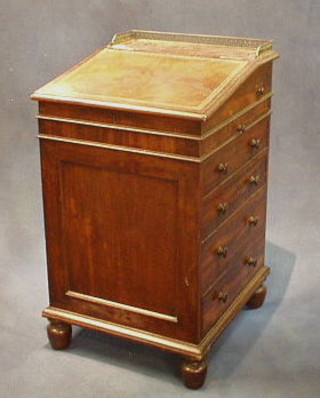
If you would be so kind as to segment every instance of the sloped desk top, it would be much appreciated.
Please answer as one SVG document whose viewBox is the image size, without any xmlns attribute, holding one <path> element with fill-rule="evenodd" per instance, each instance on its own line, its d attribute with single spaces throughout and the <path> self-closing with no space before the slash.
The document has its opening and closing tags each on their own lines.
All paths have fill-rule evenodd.
<svg viewBox="0 0 320 398">
<path fill-rule="evenodd" d="M 237 39 L 227 37 L 173 34 L 157 32 L 132 31 L 117 34 L 110 43 L 68 71 L 33 93 L 32 99 L 46 101 L 64 102 L 119 109 L 166 114 L 205 120 L 257 66 L 279 56 L 272 48 L 271 40 Z"/>
</svg>

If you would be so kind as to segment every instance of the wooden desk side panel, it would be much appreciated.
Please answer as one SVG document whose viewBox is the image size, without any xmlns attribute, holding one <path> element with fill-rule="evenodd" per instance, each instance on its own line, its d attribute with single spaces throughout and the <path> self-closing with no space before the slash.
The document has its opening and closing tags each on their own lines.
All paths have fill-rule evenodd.
<svg viewBox="0 0 320 398">
<path fill-rule="evenodd" d="M 199 202 L 198 193 L 199 175 L 198 166 L 192 163 L 137 154 L 41 139 L 42 171 L 46 228 L 50 305 L 77 313 L 194 343 L 199 342 L 199 309 L 198 272 L 197 268 L 199 253 Z"/>
</svg>

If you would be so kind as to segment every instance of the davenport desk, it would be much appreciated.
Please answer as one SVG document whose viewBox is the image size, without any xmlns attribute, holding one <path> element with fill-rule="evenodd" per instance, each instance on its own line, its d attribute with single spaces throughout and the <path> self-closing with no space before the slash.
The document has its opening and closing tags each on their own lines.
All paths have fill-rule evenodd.
<svg viewBox="0 0 320 398">
<path fill-rule="evenodd" d="M 34 93 L 32 98 L 39 101 L 39 127 L 50 302 L 42 314 L 49 319 L 48 334 L 51 345 L 58 350 L 70 344 L 72 324 L 97 330 L 171 351 L 183 357 L 182 374 L 187 387 L 198 388 L 203 384 L 207 367 L 205 359 L 208 350 L 234 317 L 246 305 L 254 309 L 262 305 L 267 290 L 263 283 L 270 271 L 264 264 L 266 205 L 272 62 L 279 55 L 273 50 L 271 41 L 263 40 L 139 31 L 116 34 L 112 42 Z"/>
</svg>

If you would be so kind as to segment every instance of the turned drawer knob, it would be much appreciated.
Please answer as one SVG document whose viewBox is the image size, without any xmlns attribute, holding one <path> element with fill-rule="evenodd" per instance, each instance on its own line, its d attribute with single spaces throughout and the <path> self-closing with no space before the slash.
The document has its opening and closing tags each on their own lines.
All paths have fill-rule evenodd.
<svg viewBox="0 0 320 398">
<path fill-rule="evenodd" d="M 254 185 L 258 185 L 260 179 L 259 175 L 254 176 L 253 174 L 251 177 L 250 175 L 249 182 L 250 184 Z"/>
<path fill-rule="evenodd" d="M 224 303 L 226 302 L 228 298 L 228 294 L 224 292 L 220 292 L 218 295 L 218 300 L 224 302 Z"/>
<path fill-rule="evenodd" d="M 226 246 L 222 247 L 224 246 L 219 246 L 217 249 L 216 254 L 217 252 L 217 255 L 225 258 L 227 256 L 228 248 Z"/>
<path fill-rule="evenodd" d="M 217 207 L 217 211 L 221 214 L 225 214 L 227 210 L 227 203 L 223 202 L 224 203 L 219 203 L 219 205 Z"/>
<path fill-rule="evenodd" d="M 243 134 L 245 132 L 246 128 L 247 127 L 243 124 L 241 124 L 237 127 L 237 131 L 241 134 Z"/>
<path fill-rule="evenodd" d="M 252 139 L 249 143 L 249 145 L 253 148 L 258 149 L 260 147 L 261 143 L 260 139 Z"/>
<path fill-rule="evenodd" d="M 258 224 L 259 218 L 256 216 L 250 216 L 248 219 L 248 221 L 249 225 L 256 226 Z"/>
<path fill-rule="evenodd" d="M 252 257 L 248 257 L 250 258 L 247 258 L 246 263 L 248 266 L 256 267 L 257 265 L 257 259 Z"/>
<path fill-rule="evenodd" d="M 258 98 L 263 96 L 265 92 L 265 88 L 263 86 L 258 88 L 257 87 L 256 94 Z"/>
<path fill-rule="evenodd" d="M 218 171 L 221 172 L 226 172 L 228 168 L 228 164 L 226 163 L 220 163 L 217 168 Z"/>
</svg>

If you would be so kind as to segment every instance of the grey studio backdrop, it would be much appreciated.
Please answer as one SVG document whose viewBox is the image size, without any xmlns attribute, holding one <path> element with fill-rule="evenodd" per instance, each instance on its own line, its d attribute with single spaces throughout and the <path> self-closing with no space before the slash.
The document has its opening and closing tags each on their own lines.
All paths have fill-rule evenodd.
<svg viewBox="0 0 320 398">
<path fill-rule="evenodd" d="M 319 291 L 320 241 L 320 142 L 319 138 L 320 70 L 320 0 L 258 0 L 140 1 L 120 0 L 59 0 L 2 0 L 0 16 L 1 63 L 0 74 L 1 81 L 0 232 L 1 283 L 0 300 L 0 397 L 161 397 L 307 397 L 320 397 Z M 40 317 L 41 310 L 48 304 L 38 145 L 37 138 L 36 105 L 27 98 L 36 89 L 109 41 L 114 33 L 133 28 L 268 38 L 273 38 L 282 58 L 275 62 L 270 171 L 270 187 L 268 199 L 267 260 L 273 271 L 268 281 L 269 293 L 264 307 L 255 311 L 243 311 L 217 343 L 209 356 L 210 363 L 206 386 L 200 391 L 190 391 L 184 388 L 178 374 L 179 357 L 165 352 L 86 330 L 76 329 L 71 347 L 67 351 L 55 352 L 48 345 L 45 331 L 46 321 Z"/>
</svg>

